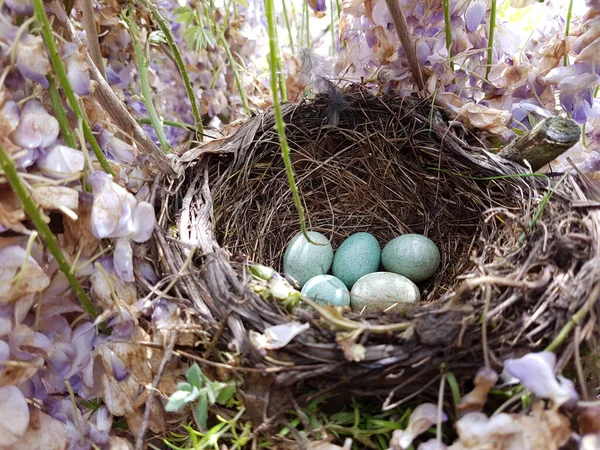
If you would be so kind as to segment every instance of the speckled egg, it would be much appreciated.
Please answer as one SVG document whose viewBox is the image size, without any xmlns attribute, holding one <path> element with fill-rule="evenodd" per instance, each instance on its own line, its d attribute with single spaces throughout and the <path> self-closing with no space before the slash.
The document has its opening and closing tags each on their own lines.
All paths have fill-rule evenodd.
<svg viewBox="0 0 600 450">
<path fill-rule="evenodd" d="M 418 282 L 423 281 L 431 277 L 439 267 L 440 263 L 440 251 L 434 242 L 425 236 L 416 234 L 407 234 L 398 237 L 389 242 L 384 248 L 380 259 L 385 270 L 405 276 L 414 282 Z"/>
<path fill-rule="evenodd" d="M 310 238 L 315 244 L 308 242 L 302 233 L 297 234 L 289 243 L 285 252 L 283 262 L 283 270 L 286 275 L 296 280 L 301 288 L 310 279 L 315 276 L 325 274 L 328 272 L 331 266 L 334 254 L 331 244 L 325 235 L 312 231 L 306 232 Z"/>
<path fill-rule="evenodd" d="M 360 278 L 354 285 L 350 293 L 352 309 L 357 312 L 368 313 L 390 311 L 395 309 L 400 310 L 408 305 L 416 303 L 420 297 L 420 292 L 417 286 L 409 279 L 401 275 L 388 272 L 374 272 L 366 275 Z"/>
<path fill-rule="evenodd" d="M 344 282 L 344 283 L 350 290 L 355 282 L 360 278 L 366 274 L 376 272 L 379 268 L 381 253 L 381 248 L 376 238 L 369 233 L 364 232 L 360 232 L 352 235 L 342 242 L 335 254 L 331 270 L 332 274 Z"/>
<path fill-rule="evenodd" d="M 350 294 L 345 284 L 340 280 L 334 276 L 330 275 L 317 275 L 306 282 L 301 291 L 304 295 L 320 304 L 344 307 L 350 305 Z"/>
</svg>

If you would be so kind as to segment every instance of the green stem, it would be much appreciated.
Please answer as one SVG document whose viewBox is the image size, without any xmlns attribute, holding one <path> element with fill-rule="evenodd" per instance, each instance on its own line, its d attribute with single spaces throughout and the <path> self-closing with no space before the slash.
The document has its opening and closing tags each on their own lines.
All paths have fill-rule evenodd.
<svg viewBox="0 0 600 450">
<path fill-rule="evenodd" d="M 167 126 L 170 126 L 178 128 L 185 129 L 192 132 L 196 132 L 194 125 L 191 125 L 180 122 L 175 121 L 166 119 L 163 119 L 163 124 Z M 152 123 L 151 119 L 149 118 L 138 118 L 137 120 L 139 124 L 151 125 Z"/>
<path fill-rule="evenodd" d="M 60 246 L 56 238 L 44 220 L 37 205 L 27 191 L 20 178 L 13 162 L 1 146 L 0 149 L 0 166 L 13 189 L 19 198 L 25 211 L 33 222 L 40 236 L 48 249 L 58 264 L 60 270 L 64 273 L 85 311 L 92 316 L 96 318 L 97 314 L 91 300 L 77 279 L 73 274 L 71 268 L 62 254 Z"/>
<path fill-rule="evenodd" d="M 240 94 L 245 113 L 250 117 L 251 113 L 246 94 L 242 81 L 241 75 L 237 67 L 237 64 L 233 57 L 229 44 L 222 33 L 221 34 L 219 39 L 225 51 L 227 56 L 233 73 L 237 88 Z"/>
<path fill-rule="evenodd" d="M 110 167 L 101 149 L 81 108 L 69 81 L 53 38 L 52 30 L 45 11 L 43 0 L 33 0 L 35 15 L 42 28 L 42 32 L 54 70 L 62 88 L 66 96 L 70 106 L 77 118 L 81 120 L 85 138 L 92 148 L 101 166 L 106 173 L 113 175 L 115 174 Z"/>
<path fill-rule="evenodd" d="M 585 303 L 570 319 L 563 327 L 559 333 L 555 338 L 543 351 L 553 351 L 566 340 L 572 329 L 581 322 L 596 303 L 600 295 L 600 283 L 596 283 L 595 287 L 592 291 L 589 298 Z"/>
<path fill-rule="evenodd" d="M 277 87 L 277 64 L 276 60 L 277 50 L 277 40 L 275 30 L 275 16 L 273 0 L 265 0 L 265 10 L 267 18 L 269 39 L 269 50 L 270 82 L 273 99 L 273 106 L 275 117 L 275 123 L 281 145 L 281 149 L 285 167 L 286 173 L 294 201 L 295 206 L 298 212 L 302 232 L 308 241 L 311 241 L 307 234 L 304 213 L 297 186 L 295 182 L 293 170 L 290 157 L 290 151 L 285 132 L 285 124 L 282 116 Z"/>
<path fill-rule="evenodd" d="M 165 38 L 173 54 L 174 59 L 182 78 L 185 89 L 190 102 L 195 122 L 196 131 L 199 135 L 203 135 L 203 127 L 201 118 L 188 74 L 180 52 L 174 40 L 168 23 L 155 4 L 148 0 L 141 0 L 141 2 L 145 7 L 150 9 L 152 16 L 165 36 Z"/>
<path fill-rule="evenodd" d="M 289 44 L 293 55 L 294 53 L 295 55 L 295 49 L 293 39 L 290 22 L 289 20 L 286 3 L 287 0 L 282 0 L 283 10 L 284 15 L 286 23 L 287 33 L 288 31 Z"/>
<path fill-rule="evenodd" d="M 308 5 L 308 1 L 305 0 L 303 3 L 304 7 L 303 14 L 305 14 L 306 20 L 306 26 L 304 32 L 305 30 L 306 36 L 306 46 L 307 48 L 311 48 L 310 32 L 310 26 L 309 22 L 310 18 L 310 13 Z"/>
<path fill-rule="evenodd" d="M 452 35 L 450 13 L 450 9 L 449 0 L 443 0 L 444 17 L 445 25 L 445 30 L 446 46 L 448 53 L 448 59 L 450 63 L 451 70 L 454 70 L 454 64 L 452 58 L 452 54 L 451 50 L 452 44 Z"/>
<path fill-rule="evenodd" d="M 330 0 L 330 22 L 332 41 L 332 56 L 335 56 L 335 52 L 336 48 L 335 43 L 335 33 L 334 12 L 334 1 Z"/>
<path fill-rule="evenodd" d="M 570 25 L 572 17 L 573 0 L 570 0 L 569 5 L 567 12 L 566 23 L 565 33 L 565 37 L 569 36 L 570 29 Z M 564 54 L 564 61 L 563 59 L 564 66 L 568 66 L 568 54 Z"/>
<path fill-rule="evenodd" d="M 273 38 L 275 42 L 275 54 L 270 56 L 275 58 L 275 61 L 277 69 L 277 77 L 280 91 L 281 95 L 281 101 L 286 103 L 287 99 L 287 95 L 285 79 L 281 55 L 279 51 L 280 46 L 279 45 L 277 27 L 276 28 L 274 7 L 273 5 L 273 12 L 272 10 L 274 24 L 273 29 L 269 29 L 269 36 L 270 42 Z"/>
<path fill-rule="evenodd" d="M 154 129 L 162 149 L 164 153 L 170 153 L 170 148 L 166 136 L 164 132 L 163 125 L 154 107 L 152 100 L 152 94 L 148 78 L 148 60 L 144 57 L 144 53 L 142 47 L 138 38 L 139 34 L 139 30 L 133 18 L 133 8 L 130 8 L 128 14 L 124 13 L 122 16 L 129 28 L 132 41 L 134 45 L 135 55 L 142 96 L 148 115 L 152 122 L 152 126 Z"/>
<path fill-rule="evenodd" d="M 58 90 L 54 81 L 54 76 L 48 76 L 49 86 L 49 91 L 56 119 L 58 120 L 62 136 L 67 146 L 72 148 L 76 148 L 75 140 L 71 132 L 67 117 L 66 112 L 60 98 Z"/>
<path fill-rule="evenodd" d="M 493 51 L 494 37 L 496 21 L 496 4 L 497 0 L 492 0 L 491 4 L 490 21 L 490 26 L 489 35 L 487 56 L 486 75 L 486 81 L 488 78 L 488 76 L 491 69 L 493 57 Z"/>
</svg>

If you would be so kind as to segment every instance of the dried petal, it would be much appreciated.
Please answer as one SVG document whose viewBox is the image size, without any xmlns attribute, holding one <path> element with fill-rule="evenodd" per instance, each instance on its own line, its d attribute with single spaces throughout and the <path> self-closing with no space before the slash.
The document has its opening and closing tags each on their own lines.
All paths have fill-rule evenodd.
<svg viewBox="0 0 600 450">
<path fill-rule="evenodd" d="M 9 246 L 0 250 L 0 304 L 13 303 L 28 294 L 42 292 L 50 283 L 50 279 L 44 272 L 38 264 L 31 256 L 27 257 L 27 252 L 21 246 Z M 15 275 L 20 274 L 19 278 L 15 280 Z"/>
<path fill-rule="evenodd" d="M 29 423 L 29 411 L 26 400 L 20 390 L 15 386 L 0 387 L 0 446 L 7 446 L 15 444 L 20 437 L 24 435 Z"/>
<path fill-rule="evenodd" d="M 473 390 L 463 398 L 461 402 L 458 406 L 458 409 L 462 411 L 480 411 L 486 403 L 488 395 L 491 389 L 496 383 L 498 379 L 498 374 L 490 368 L 483 367 L 477 373 L 474 382 L 475 386 Z"/>
<path fill-rule="evenodd" d="M 575 390 L 573 382 L 561 376 L 555 376 L 554 371 L 555 370 L 556 358 L 555 354 L 551 352 L 541 352 L 539 353 L 530 353 L 518 359 L 510 359 L 505 361 L 504 365 L 508 373 L 517 378 L 521 383 L 525 387 L 539 397 L 550 399 L 554 402 L 556 406 L 560 406 L 570 401 L 578 399 L 578 395 Z"/>
<path fill-rule="evenodd" d="M 79 196 L 79 192 L 74 189 L 64 186 L 41 186 L 32 189 L 30 192 L 32 197 L 40 207 L 47 209 L 55 209 L 59 206 L 72 210 L 76 210 L 78 206 Z"/>
<path fill-rule="evenodd" d="M 254 345 L 260 350 L 270 350 L 282 348 L 298 335 L 310 327 L 308 323 L 303 324 L 297 321 L 293 321 L 287 323 L 266 328 L 263 335 L 256 333 L 252 340 Z"/>
<path fill-rule="evenodd" d="M 431 403 L 424 403 L 416 408 L 412 413 L 407 428 L 404 430 L 394 430 L 390 444 L 391 450 L 404 450 L 411 446 L 414 439 L 427 430 L 438 421 L 438 407 Z M 447 420 L 447 416 L 442 412 L 442 421 Z"/>
<path fill-rule="evenodd" d="M 22 437 L 20 437 L 15 445 L 9 449 L 2 450 L 37 450 L 41 449 L 48 450 L 63 450 L 69 448 L 67 429 L 63 423 L 36 409 L 35 415 L 32 415 L 31 422 L 27 430 Z"/>
</svg>

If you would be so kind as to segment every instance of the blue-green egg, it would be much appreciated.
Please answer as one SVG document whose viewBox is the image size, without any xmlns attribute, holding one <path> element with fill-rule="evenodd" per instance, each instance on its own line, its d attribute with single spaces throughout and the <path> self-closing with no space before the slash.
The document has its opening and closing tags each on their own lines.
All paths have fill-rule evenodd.
<svg viewBox="0 0 600 450">
<path fill-rule="evenodd" d="M 301 288 L 310 279 L 318 275 L 326 274 L 329 270 L 331 266 L 334 254 L 332 246 L 327 237 L 320 233 L 312 231 L 306 232 L 310 238 L 315 244 L 308 242 L 302 233 L 298 233 L 289 243 L 285 252 L 283 262 L 284 273 L 298 282 Z"/>
<path fill-rule="evenodd" d="M 422 235 L 414 234 L 405 234 L 394 239 L 387 244 L 382 251 L 381 260 L 382 264 L 386 271 L 393 272 L 404 276 L 415 282 L 423 281 L 431 277 L 438 270 L 440 263 L 440 251 L 434 242 L 430 239 Z"/>
<path fill-rule="evenodd" d="M 332 274 L 344 282 L 344 283 L 350 290 L 358 279 L 367 274 L 375 272 L 379 269 L 381 253 L 381 248 L 376 238 L 369 233 L 364 232 L 360 232 L 352 235 L 342 242 L 335 254 L 332 266 Z"/>
<path fill-rule="evenodd" d="M 304 295 L 318 303 L 324 305 L 329 305 L 342 307 L 350 305 L 350 294 L 345 284 L 340 280 L 334 276 L 330 275 L 317 275 L 306 282 L 301 291 Z"/>
<path fill-rule="evenodd" d="M 360 278 L 354 285 L 351 291 L 351 306 L 354 311 L 364 313 L 370 313 L 388 311 L 399 311 L 419 301 L 420 296 L 420 292 L 417 286 L 409 279 L 401 275 L 388 272 L 374 272 L 366 275 Z"/>
</svg>

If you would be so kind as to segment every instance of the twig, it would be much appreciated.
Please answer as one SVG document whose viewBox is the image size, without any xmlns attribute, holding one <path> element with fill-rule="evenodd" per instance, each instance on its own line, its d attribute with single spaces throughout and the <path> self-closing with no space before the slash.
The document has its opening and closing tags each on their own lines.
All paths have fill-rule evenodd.
<svg viewBox="0 0 600 450">
<path fill-rule="evenodd" d="M 404 331 L 412 326 L 410 322 L 405 322 L 386 325 L 375 325 L 368 323 L 362 323 L 339 317 L 330 312 L 328 309 L 309 299 L 304 296 L 303 301 L 317 311 L 324 319 L 337 326 L 346 330 L 356 330 L 362 332 L 367 332 L 379 334 L 384 334 L 394 332 Z"/>
<path fill-rule="evenodd" d="M 585 401 L 589 400 L 585 378 L 581 361 L 580 348 L 580 339 L 581 325 L 576 325 L 574 332 L 573 342 L 574 350 L 574 360 L 577 373 L 577 376 L 583 400 Z"/>
<path fill-rule="evenodd" d="M 425 86 L 423 78 L 423 73 L 420 60 L 418 58 L 415 47 L 409 32 L 407 22 L 399 4 L 399 0 L 385 0 L 394 22 L 397 34 L 400 40 L 402 46 L 407 57 L 409 67 L 415 79 L 417 86 L 420 91 L 423 91 Z"/>
<path fill-rule="evenodd" d="M 489 353 L 487 329 L 488 321 L 488 315 L 491 299 L 491 288 L 488 283 L 485 287 L 485 296 L 484 309 L 482 314 L 481 337 L 482 347 L 484 359 L 485 368 L 490 368 L 490 358 Z"/>
<path fill-rule="evenodd" d="M 498 155 L 523 166 L 525 160 L 534 172 L 548 164 L 569 149 L 578 142 L 581 134 L 581 130 L 578 124 L 573 120 L 562 117 L 550 117 L 536 124 L 533 128 L 504 147 Z"/>
<path fill-rule="evenodd" d="M 145 406 L 145 409 L 142 423 L 136 438 L 135 450 L 142 450 L 144 441 L 145 434 L 149 426 L 152 409 L 156 391 L 165 368 L 171 358 L 175 344 L 177 340 L 177 333 L 172 331 L 169 333 L 169 340 L 166 347 L 165 346 L 163 357 L 153 380 L 152 387 L 149 391 Z"/>
<path fill-rule="evenodd" d="M 90 67 L 91 78 L 99 84 L 94 92 L 94 97 L 111 117 L 117 126 L 123 130 L 126 134 L 132 135 L 138 145 L 139 150 L 148 155 L 150 159 L 162 172 L 171 175 L 175 174 L 167 158 L 148 136 L 127 110 L 124 104 L 117 96 L 98 70 L 92 60 L 89 54 L 86 53 L 85 56 Z M 65 26 L 70 40 L 82 48 L 83 45 L 73 25 L 66 15 L 61 3 L 55 0 L 54 3 L 59 10 L 63 12 L 63 17 L 58 20 L 62 20 Z"/>
<path fill-rule="evenodd" d="M 83 0 L 83 21 L 87 39 L 89 46 L 89 50 L 91 58 L 94 62 L 98 70 L 104 78 L 106 78 L 101 50 L 98 37 L 92 2 L 92 0 Z"/>
</svg>

